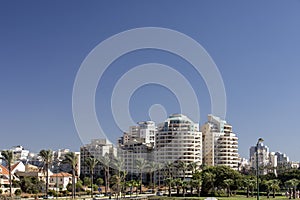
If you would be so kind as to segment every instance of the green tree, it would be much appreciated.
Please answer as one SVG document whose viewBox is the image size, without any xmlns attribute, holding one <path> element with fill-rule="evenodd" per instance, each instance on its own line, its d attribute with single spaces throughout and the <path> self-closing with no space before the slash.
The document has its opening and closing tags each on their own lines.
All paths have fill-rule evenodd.
<svg viewBox="0 0 300 200">
<path fill-rule="evenodd" d="M 169 177 L 165 179 L 165 183 L 168 187 L 169 198 L 170 196 L 171 198 L 171 192 L 173 184 L 174 186 L 175 180 L 171 177 Z"/>
<path fill-rule="evenodd" d="M 94 174 L 94 170 L 96 166 L 99 162 L 96 158 L 88 157 L 85 161 L 86 165 L 88 166 L 90 171 L 91 187 L 91 198 L 93 198 L 93 182 Z"/>
<path fill-rule="evenodd" d="M 92 182 L 90 177 L 84 177 L 83 182 L 84 187 L 85 186 L 89 186 L 90 187 Z"/>
<path fill-rule="evenodd" d="M 231 187 L 234 183 L 234 180 L 230 179 L 225 179 L 224 182 L 225 186 L 226 184 L 227 193 L 227 197 L 231 196 Z"/>
<path fill-rule="evenodd" d="M 276 192 L 276 191 L 280 190 L 280 186 L 278 185 L 280 185 L 280 181 L 276 179 L 274 179 L 270 181 L 272 182 L 271 190 L 272 188 L 273 198 L 275 198 Z"/>
<path fill-rule="evenodd" d="M 99 160 L 101 164 L 104 171 L 105 187 L 105 194 L 107 197 L 109 185 L 110 172 L 109 174 L 109 167 L 111 162 L 109 157 L 108 154 L 104 154 L 106 155 L 100 157 Z"/>
<path fill-rule="evenodd" d="M 119 196 L 122 196 L 121 192 L 122 192 L 121 186 L 122 184 L 124 180 L 125 182 L 126 173 L 124 169 L 124 160 L 120 158 L 115 158 L 112 163 L 117 172 L 118 173 L 114 175 L 111 180 L 113 181 L 115 189 L 117 193 L 117 198 L 118 200 Z M 123 184 L 124 186 L 125 184 L 125 183 Z"/>
<path fill-rule="evenodd" d="M 97 178 L 96 183 L 99 187 L 100 186 L 103 185 L 104 181 L 102 178 Z"/>
<path fill-rule="evenodd" d="M 149 171 L 150 179 L 150 186 L 151 184 L 153 191 L 155 188 L 155 181 L 153 180 L 155 171 L 156 171 L 158 167 L 157 163 L 153 162 L 149 162 L 147 165 L 148 171 Z"/>
<path fill-rule="evenodd" d="M 49 168 L 52 161 L 53 155 L 52 151 L 50 150 L 42 150 L 39 153 L 39 157 L 40 155 L 43 160 L 44 164 L 44 168 L 43 168 L 46 173 L 46 195 L 48 195 L 49 185 Z"/>
<path fill-rule="evenodd" d="M 135 187 L 136 197 L 138 194 L 138 188 L 141 184 L 140 181 L 136 180 L 132 180 L 132 186 Z"/>
<path fill-rule="evenodd" d="M 188 164 L 188 169 L 192 171 L 192 175 L 197 172 L 199 167 L 198 168 L 198 163 L 196 162 L 192 162 Z"/>
<path fill-rule="evenodd" d="M 180 178 L 176 178 L 175 180 L 174 178 L 174 185 L 176 186 L 177 196 L 179 196 L 180 190 L 180 189 L 182 186 L 182 180 Z"/>
<path fill-rule="evenodd" d="M 243 184 L 246 188 L 247 198 L 249 198 L 250 189 L 253 189 L 253 190 L 250 191 L 253 191 L 254 190 L 254 186 L 255 186 L 256 182 L 255 177 L 250 176 L 246 176 L 245 178 L 244 176 L 243 183 Z M 253 192 L 251 192 L 252 197 L 253 196 Z"/>
<path fill-rule="evenodd" d="M 137 168 L 139 172 L 139 176 L 140 182 L 141 183 L 140 186 L 140 193 L 142 193 L 142 185 L 143 175 L 143 171 L 145 168 L 147 163 L 146 162 L 144 159 L 137 159 L 136 162 L 136 168 Z"/>
<path fill-rule="evenodd" d="M 12 180 L 11 167 L 13 159 L 13 152 L 9 150 L 5 150 L 1 152 L 1 154 L 3 158 L 6 162 L 9 173 L 9 181 L 10 193 L 10 197 L 12 197 Z"/>
<path fill-rule="evenodd" d="M 178 169 L 182 171 L 182 174 L 183 178 L 182 176 L 183 179 L 181 180 L 185 180 L 186 172 L 189 168 L 187 163 L 182 161 L 179 161 L 178 164 Z"/>
<path fill-rule="evenodd" d="M 184 198 L 186 194 L 186 189 L 188 185 L 188 182 L 184 180 L 182 182 L 182 193 Z"/>
<path fill-rule="evenodd" d="M 76 188 L 75 181 L 76 173 L 78 166 L 78 156 L 73 152 L 68 152 L 65 156 L 64 161 L 63 159 L 63 163 L 66 163 L 70 165 L 71 166 L 72 174 L 72 199 L 75 199 L 76 194 L 76 190 L 75 186 Z"/>
<path fill-rule="evenodd" d="M 192 178 L 192 182 L 194 186 L 197 190 L 198 197 L 200 197 L 200 191 L 202 184 L 202 176 L 201 172 L 197 171 L 193 174 Z"/>
<path fill-rule="evenodd" d="M 290 195 L 290 199 L 291 197 L 291 193 L 293 193 L 293 199 L 297 198 L 296 197 L 296 191 L 297 187 L 299 184 L 300 183 L 298 179 L 294 178 L 294 179 L 289 180 L 285 182 L 286 186 L 289 188 L 290 192 L 289 191 Z"/>
<path fill-rule="evenodd" d="M 205 172 L 204 170 L 202 174 L 203 178 L 203 185 L 202 189 L 201 193 L 202 192 L 204 196 L 208 195 L 210 190 L 214 193 L 214 184 L 216 176 L 215 174 L 207 170 Z"/>
<path fill-rule="evenodd" d="M 262 183 L 263 186 L 265 186 L 267 195 L 267 198 L 269 198 L 272 184 L 271 180 L 264 180 Z"/>
<path fill-rule="evenodd" d="M 44 182 L 39 180 L 38 178 L 34 177 L 22 177 L 20 180 L 20 186 L 22 191 L 26 193 L 32 194 L 36 194 L 42 191 L 42 190 L 44 183 Z"/>
</svg>

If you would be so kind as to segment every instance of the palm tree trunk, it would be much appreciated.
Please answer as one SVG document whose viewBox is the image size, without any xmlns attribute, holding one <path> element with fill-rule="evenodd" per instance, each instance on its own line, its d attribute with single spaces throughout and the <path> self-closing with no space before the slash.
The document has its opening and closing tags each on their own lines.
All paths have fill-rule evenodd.
<svg viewBox="0 0 300 200">
<path fill-rule="evenodd" d="M 108 182 L 107 178 L 108 179 L 107 175 L 107 171 L 105 168 L 104 172 L 105 180 L 105 196 L 107 196 L 108 192 L 108 187 L 106 186 L 108 186 L 107 182 Z"/>
<path fill-rule="evenodd" d="M 142 171 L 140 171 L 140 194 L 142 194 L 142 183 L 143 175 Z"/>
<path fill-rule="evenodd" d="M 93 198 L 93 173 L 91 173 L 91 198 Z"/>
<path fill-rule="evenodd" d="M 75 169 L 73 169 L 72 172 L 72 199 L 75 199 L 76 192 L 75 177 Z"/>
<path fill-rule="evenodd" d="M 9 171 L 9 177 L 10 191 L 10 197 L 12 197 L 12 179 L 11 175 L 12 177 L 11 173 L 11 169 L 10 162 L 8 167 Z"/>
<path fill-rule="evenodd" d="M 48 171 L 49 165 L 50 164 L 46 163 L 46 196 L 48 196 L 49 184 L 49 175 Z"/>
</svg>

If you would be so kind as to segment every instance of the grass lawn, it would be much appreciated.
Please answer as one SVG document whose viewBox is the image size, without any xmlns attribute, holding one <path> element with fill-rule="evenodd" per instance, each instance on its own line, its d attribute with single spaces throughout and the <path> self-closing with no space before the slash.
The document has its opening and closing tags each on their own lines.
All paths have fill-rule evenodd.
<svg viewBox="0 0 300 200">
<path fill-rule="evenodd" d="M 193 200 L 197 199 L 199 200 L 203 200 L 208 197 L 184 197 L 186 198 L 182 197 L 153 197 L 149 199 L 152 200 L 150 199 L 157 200 Z M 255 197 L 250 197 L 248 198 L 244 196 L 236 196 L 234 197 L 215 197 L 219 200 L 254 200 L 257 198 Z M 271 199 L 278 200 L 287 200 L 288 198 L 289 197 L 284 197 L 280 196 L 282 197 L 276 197 L 275 199 L 272 197 L 269 198 L 269 200 L 273 200 Z M 268 198 L 264 196 L 260 197 L 261 200 L 267 200 Z"/>
</svg>

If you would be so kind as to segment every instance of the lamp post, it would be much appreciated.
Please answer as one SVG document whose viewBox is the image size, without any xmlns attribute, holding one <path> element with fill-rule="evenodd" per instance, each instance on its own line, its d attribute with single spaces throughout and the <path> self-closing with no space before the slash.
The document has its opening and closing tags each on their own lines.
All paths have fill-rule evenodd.
<svg viewBox="0 0 300 200">
<path fill-rule="evenodd" d="M 259 163 L 258 154 L 258 148 L 259 144 L 263 142 L 264 140 L 261 138 L 259 138 L 256 145 L 256 170 L 257 186 L 257 200 L 259 200 L 259 165 L 258 161 Z"/>
</svg>

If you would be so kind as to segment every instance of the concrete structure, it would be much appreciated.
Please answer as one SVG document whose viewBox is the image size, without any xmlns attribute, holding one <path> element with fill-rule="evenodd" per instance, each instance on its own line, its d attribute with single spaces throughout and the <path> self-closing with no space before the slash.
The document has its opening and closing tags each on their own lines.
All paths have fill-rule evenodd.
<svg viewBox="0 0 300 200">
<path fill-rule="evenodd" d="M 136 141 L 131 141 L 126 143 L 118 148 L 118 157 L 122 158 L 124 161 L 124 167 L 127 172 L 130 173 L 138 175 L 139 171 L 136 167 L 136 161 L 139 160 L 144 160 L 148 162 L 154 161 L 153 150 L 154 146 L 150 143 L 146 144 L 147 143 L 142 143 L 135 140 Z"/>
<path fill-rule="evenodd" d="M 83 146 L 80 148 L 81 159 L 81 174 L 85 175 L 84 176 L 89 174 L 89 168 L 85 163 L 86 158 L 89 157 L 99 158 L 102 156 L 109 155 L 111 159 L 117 156 L 117 148 L 111 143 L 108 140 L 104 139 L 93 139 L 90 144 L 87 144 Z M 94 174 L 100 174 L 101 170 L 102 170 L 101 165 L 102 164 L 98 164 L 95 168 Z"/>
<path fill-rule="evenodd" d="M 13 153 L 14 155 L 14 159 L 15 163 L 17 161 L 21 161 L 26 162 L 28 159 L 29 154 L 29 150 L 25 150 L 23 146 L 19 145 L 20 146 L 15 146 L 10 149 Z"/>
<path fill-rule="evenodd" d="M 199 166 L 202 164 L 202 134 L 199 130 L 199 124 L 192 122 L 187 116 L 180 114 L 173 114 L 167 119 L 162 123 L 158 125 L 158 130 L 156 135 L 155 152 L 155 161 L 162 164 L 171 163 L 178 163 L 179 161 L 183 162 L 187 164 L 194 162 Z M 174 178 L 183 177 L 183 174 L 177 170 L 177 173 L 174 173 Z M 185 177 L 187 178 L 191 178 L 191 171 L 187 170 Z M 159 173 L 158 178 L 163 180 L 163 173 Z"/>
<path fill-rule="evenodd" d="M 130 126 L 128 132 L 124 133 L 122 137 L 118 141 L 118 156 L 124 160 L 124 167 L 129 174 L 128 175 L 129 177 L 138 176 L 138 170 L 136 167 L 136 161 L 140 159 L 144 160 L 151 163 L 154 159 L 153 151 L 155 143 L 155 137 L 157 130 L 154 121 L 143 121 L 137 123 L 137 126 Z"/>
<path fill-rule="evenodd" d="M 155 137 L 157 130 L 154 122 L 152 121 L 144 121 L 142 122 L 138 122 L 139 128 L 139 136 L 142 140 L 143 143 L 150 144 L 154 145 L 155 143 Z"/>
<path fill-rule="evenodd" d="M 239 162 L 238 147 L 238 138 L 232 131 L 232 126 L 225 121 L 218 117 L 212 115 L 208 115 L 208 121 L 201 127 L 201 131 L 203 135 L 202 141 L 203 145 L 203 164 L 208 166 L 223 165 L 231 167 L 233 169 L 237 170 Z"/>
<path fill-rule="evenodd" d="M 53 190 L 57 191 L 58 188 L 60 192 L 61 191 L 67 190 L 67 185 L 70 183 L 72 183 L 72 174 L 67 173 L 63 172 L 59 172 L 61 173 L 56 173 L 50 176 L 49 183 L 49 188 L 50 186 Z M 75 184 L 77 181 L 77 177 L 75 177 Z"/>
<path fill-rule="evenodd" d="M 269 148 L 265 145 L 263 143 L 259 143 L 258 146 L 258 159 L 259 173 L 260 175 L 264 175 L 271 172 L 276 174 L 277 160 L 277 155 L 273 152 L 269 152 Z M 250 167 L 254 170 L 256 170 L 256 146 L 252 146 L 250 149 Z"/>
<path fill-rule="evenodd" d="M 289 167 L 289 158 L 286 154 L 279 152 L 275 152 L 275 154 L 277 157 L 277 162 L 278 170 L 279 170 L 278 172 L 284 171 L 285 169 Z"/>
</svg>

